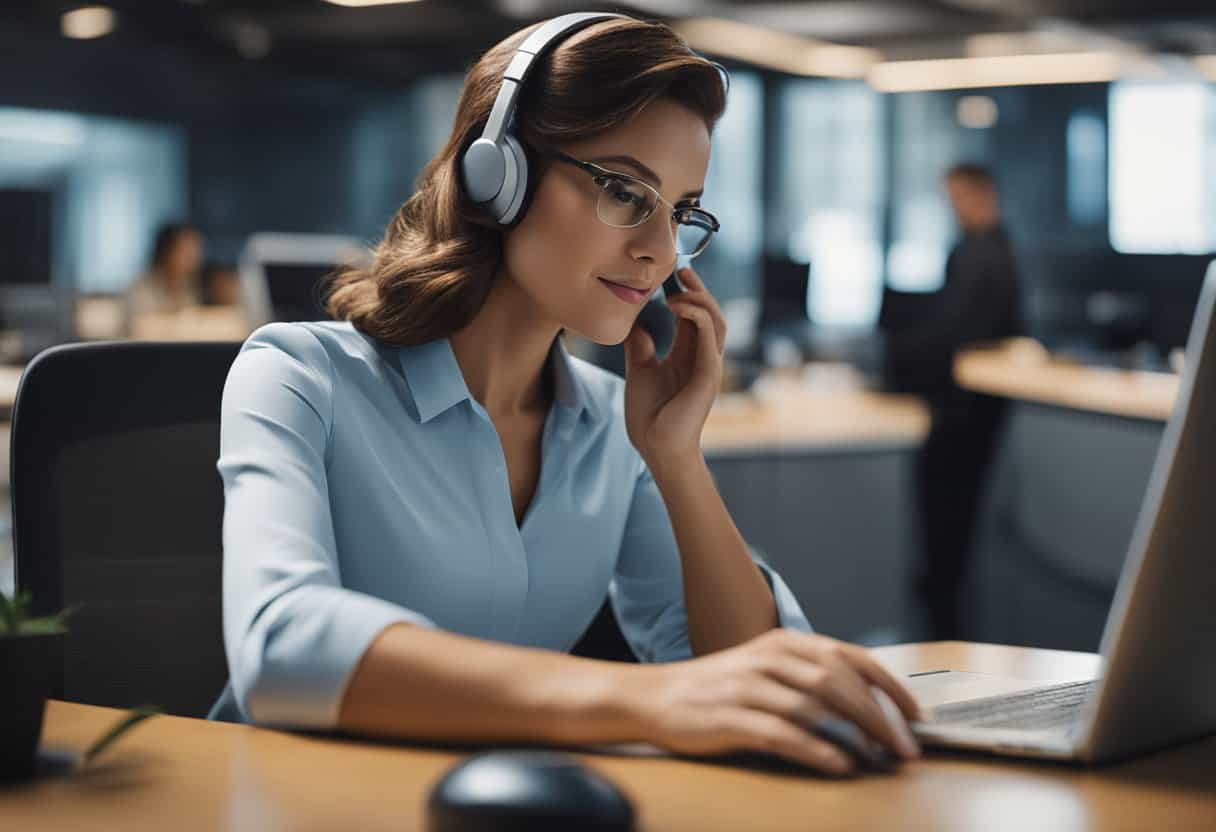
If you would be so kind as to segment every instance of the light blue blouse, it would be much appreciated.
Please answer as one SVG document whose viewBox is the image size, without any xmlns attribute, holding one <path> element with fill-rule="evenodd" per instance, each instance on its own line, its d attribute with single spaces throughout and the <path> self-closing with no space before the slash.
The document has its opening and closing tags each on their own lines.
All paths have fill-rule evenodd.
<svg viewBox="0 0 1216 832">
<path fill-rule="evenodd" d="M 551 354 L 556 397 L 544 424 L 540 481 L 520 528 L 516 525 L 504 456 L 496 430 L 485 409 L 471 396 L 446 338 L 411 348 L 390 348 L 343 323 L 270 324 L 251 335 L 231 368 L 223 394 L 219 471 L 225 484 L 223 618 L 230 681 L 212 717 L 309 728 L 335 727 L 345 686 L 368 645 L 387 625 L 403 622 L 501 642 L 567 652 L 585 631 L 607 594 L 630 647 L 645 661 L 668 661 L 690 657 L 678 547 L 660 493 L 625 431 L 622 379 L 568 355 L 559 337 Z M 809 631 L 807 621 L 782 578 L 761 565 L 775 598 L 781 625 Z"/>
</svg>

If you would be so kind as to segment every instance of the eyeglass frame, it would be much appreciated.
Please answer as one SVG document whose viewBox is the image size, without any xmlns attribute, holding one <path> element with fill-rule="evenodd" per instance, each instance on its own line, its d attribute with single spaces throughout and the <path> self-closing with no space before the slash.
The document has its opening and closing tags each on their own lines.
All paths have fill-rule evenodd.
<svg viewBox="0 0 1216 832">
<path fill-rule="evenodd" d="M 554 149 L 546 153 L 549 157 L 577 167 L 592 176 L 593 180 L 601 176 L 615 177 L 637 183 L 654 194 L 656 200 L 650 213 L 632 225 L 614 225 L 605 221 L 600 215 L 597 208 L 597 219 L 609 227 L 618 228 L 637 228 L 653 218 L 660 203 L 668 207 L 676 224 L 681 222 L 675 215 L 684 211 L 694 212 L 708 219 L 710 232 L 704 245 L 694 254 L 682 254 L 677 251 L 677 256 L 692 258 L 704 252 L 720 229 L 720 223 L 712 213 L 700 206 L 689 206 L 677 207 L 663 197 L 653 185 L 633 175 L 604 168 L 594 163 L 577 159 L 561 151 Z M 676 235 L 673 230 L 673 242 L 677 242 Z"/>
</svg>

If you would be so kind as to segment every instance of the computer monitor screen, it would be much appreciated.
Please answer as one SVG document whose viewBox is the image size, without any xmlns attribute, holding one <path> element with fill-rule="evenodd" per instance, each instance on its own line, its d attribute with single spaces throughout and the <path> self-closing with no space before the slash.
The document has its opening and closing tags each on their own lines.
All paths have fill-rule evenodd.
<svg viewBox="0 0 1216 832">
<path fill-rule="evenodd" d="M 777 324 L 802 323 L 807 322 L 807 297 L 810 267 L 807 263 L 794 261 L 787 258 L 770 256 L 765 258 L 764 264 L 760 319 L 759 323 L 761 327 Z"/>
<path fill-rule="evenodd" d="M 308 321 L 327 320 L 330 316 L 325 312 L 321 302 L 322 298 L 323 281 L 335 271 L 334 264 L 300 263 L 268 263 L 263 264 L 267 291 L 273 319 L 279 321 Z"/>
<path fill-rule="evenodd" d="M 46 190 L 1 188 L 0 193 L 0 284 L 47 284 L 50 280 L 52 201 L 52 193 Z"/>
</svg>

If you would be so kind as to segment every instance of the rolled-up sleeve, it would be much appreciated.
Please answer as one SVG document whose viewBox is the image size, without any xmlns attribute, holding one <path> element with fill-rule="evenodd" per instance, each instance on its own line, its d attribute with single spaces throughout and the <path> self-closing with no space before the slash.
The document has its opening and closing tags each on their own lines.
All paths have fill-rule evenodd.
<svg viewBox="0 0 1216 832">
<path fill-rule="evenodd" d="M 369 644 L 389 625 L 400 622 L 434 626 L 425 616 L 389 602 L 342 587 L 329 501 L 326 456 L 333 415 L 334 376 L 327 352 L 313 334 L 303 327 L 272 324 L 253 333 L 233 364 L 224 389 L 221 420 L 221 454 L 218 465 L 225 492 L 223 531 L 223 624 L 230 679 L 238 707 L 248 721 L 312 728 L 334 728 L 345 687 Z"/>
<path fill-rule="evenodd" d="M 652 662 L 675 661 L 692 657 L 685 606 L 680 556 L 673 529 L 659 490 L 648 469 L 644 465 L 637 478 L 610 594 L 612 605 L 623 634 L 639 659 Z M 792 592 L 780 576 L 752 552 L 752 556 L 773 593 L 780 626 L 811 633 L 811 627 Z"/>
</svg>

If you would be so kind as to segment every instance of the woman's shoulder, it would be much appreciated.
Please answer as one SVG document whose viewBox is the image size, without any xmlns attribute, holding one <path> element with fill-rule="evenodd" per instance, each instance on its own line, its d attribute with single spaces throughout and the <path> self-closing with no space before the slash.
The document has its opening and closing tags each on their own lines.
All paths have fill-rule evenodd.
<svg viewBox="0 0 1216 832">
<path fill-rule="evenodd" d="M 242 347 L 242 352 L 253 349 L 268 348 L 279 351 L 309 366 L 330 371 L 337 365 L 347 363 L 352 360 L 361 361 L 378 360 L 380 352 L 374 339 L 359 332 L 348 322 L 319 321 L 315 322 L 275 322 L 264 325 L 253 332 Z"/>
<path fill-rule="evenodd" d="M 229 374 L 228 389 L 256 400 L 285 385 L 320 411 L 330 411 L 335 393 L 338 389 L 348 392 L 381 388 L 387 364 L 383 347 L 345 322 L 274 322 L 258 328 L 245 341 Z M 348 408 L 353 406 L 357 396 L 344 400 Z"/>
</svg>

